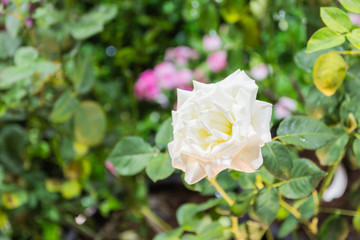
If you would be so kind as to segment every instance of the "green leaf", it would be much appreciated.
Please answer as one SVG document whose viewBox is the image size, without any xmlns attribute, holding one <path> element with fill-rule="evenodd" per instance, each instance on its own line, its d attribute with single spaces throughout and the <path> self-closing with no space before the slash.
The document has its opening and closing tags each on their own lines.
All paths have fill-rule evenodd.
<svg viewBox="0 0 360 240">
<path fill-rule="evenodd" d="M 297 219 L 292 215 L 289 215 L 284 221 L 281 226 L 279 230 L 278 236 L 279 238 L 283 238 L 288 235 L 292 232 L 295 231 L 296 227 L 297 227 L 298 223 Z"/>
<path fill-rule="evenodd" d="M 178 240 L 181 235 L 183 232 L 183 228 L 180 227 L 180 228 L 175 229 L 170 231 L 161 233 L 155 236 L 156 237 L 152 240 Z"/>
<path fill-rule="evenodd" d="M 360 139 L 355 139 L 353 142 L 352 148 L 356 158 L 359 165 L 360 167 Z"/>
<path fill-rule="evenodd" d="M 21 21 L 16 17 L 11 14 L 6 14 L 5 17 L 5 22 L 6 30 L 9 34 L 11 37 L 15 38 L 17 35 L 21 26 Z"/>
<path fill-rule="evenodd" d="M 358 207 L 356 212 L 358 213 L 353 217 L 352 222 L 354 226 L 355 229 L 359 232 L 360 232 L 360 207 Z"/>
<path fill-rule="evenodd" d="M 38 51 L 32 47 L 20 47 L 15 53 L 14 57 L 14 61 L 15 65 L 20 66 L 28 66 L 32 64 L 38 57 Z"/>
<path fill-rule="evenodd" d="M 54 107 L 50 115 L 50 120 L 55 123 L 60 123 L 68 121 L 72 116 L 75 110 L 78 105 L 78 102 L 71 90 L 67 90 L 58 98 L 54 105 Z"/>
<path fill-rule="evenodd" d="M 264 160 L 264 165 L 267 170 L 277 178 L 283 180 L 288 180 L 290 177 L 290 173 L 293 166 L 290 154 L 285 146 L 280 143 L 281 142 L 275 141 L 273 141 L 269 143 L 266 143 L 264 147 L 262 148 L 262 152 Z"/>
<path fill-rule="evenodd" d="M 348 65 L 340 55 L 334 52 L 329 52 L 320 56 L 317 60 L 314 66 L 313 73 L 314 84 L 324 95 L 329 96 L 333 95 L 341 85 L 344 79 L 346 74 L 346 70 L 348 67 Z"/>
<path fill-rule="evenodd" d="M 335 7 L 321 7 L 320 12 L 320 14 L 321 18 L 327 27 L 334 31 L 342 33 L 347 32 L 351 29 L 352 25 L 352 23 L 348 15 L 340 9 Z"/>
<path fill-rule="evenodd" d="M 277 133 L 279 139 L 289 144 L 293 144 L 301 147 L 307 149 L 316 149 L 324 145 L 333 138 L 333 134 L 331 130 L 322 122 L 318 120 L 303 116 L 293 116 L 283 120 L 280 124 Z"/>
<path fill-rule="evenodd" d="M 278 194 L 275 188 L 262 188 L 255 197 L 254 208 L 256 214 L 265 224 L 270 225 L 276 217 L 279 207 L 279 203 Z"/>
<path fill-rule="evenodd" d="M 62 196 L 66 199 L 72 199 L 79 196 L 81 194 L 82 188 L 81 184 L 76 180 L 69 180 L 64 183 L 61 188 L 61 192 Z"/>
<path fill-rule="evenodd" d="M 316 150 L 316 155 L 322 165 L 330 165 L 339 160 L 343 158 L 345 153 L 345 147 L 349 140 L 349 135 L 346 133 L 341 133 L 343 134 L 338 134 L 337 136 L 322 147 Z"/>
<path fill-rule="evenodd" d="M 325 220 L 319 231 L 319 240 L 327 240 L 331 239 L 338 240 L 344 240 L 346 239 L 349 232 L 349 226 L 346 220 L 342 217 L 338 215 L 333 215 L 329 217 Z"/>
<path fill-rule="evenodd" d="M 313 67 L 315 63 L 319 56 L 328 51 L 329 50 L 315 51 L 317 52 L 307 53 L 305 48 L 295 54 L 294 60 L 297 66 L 307 72 L 312 72 Z"/>
<path fill-rule="evenodd" d="M 210 224 L 208 224 L 203 228 L 199 230 L 201 231 L 197 231 L 199 239 L 204 240 L 212 240 L 221 239 L 224 235 L 224 227 L 218 222 L 214 222 Z"/>
<path fill-rule="evenodd" d="M 146 167 L 146 172 L 149 177 L 155 182 L 166 178 L 170 176 L 175 170 L 172 166 L 170 156 L 167 154 L 160 154 L 156 156 L 152 158 L 151 158 L 147 166 Z"/>
<path fill-rule="evenodd" d="M 309 40 L 307 44 L 307 48 L 306 52 L 309 53 L 334 47 L 340 45 L 345 42 L 345 37 L 338 34 L 330 29 L 326 27 L 320 29 L 313 34 Z"/>
<path fill-rule="evenodd" d="M 176 213 L 176 217 L 178 222 L 180 226 L 183 226 L 185 231 L 195 231 L 198 223 L 199 223 L 200 219 L 196 217 L 197 214 L 205 211 L 216 206 L 221 202 L 223 201 L 223 200 L 219 198 L 211 199 L 204 203 L 198 205 L 194 203 L 190 203 L 182 205 L 177 211 Z"/>
<path fill-rule="evenodd" d="M 155 137 L 155 141 L 156 145 L 162 148 L 166 147 L 169 142 L 172 141 L 173 137 L 173 132 L 172 121 L 171 117 L 161 124 L 161 125 Z"/>
<path fill-rule="evenodd" d="M 358 0 L 340 0 L 340 2 L 344 8 L 351 12 L 360 13 L 360 1 Z"/>
<path fill-rule="evenodd" d="M 14 209 L 19 207 L 25 204 L 28 200 L 28 195 L 25 190 L 15 190 L 17 191 L 9 192 L 3 192 L 1 195 L 1 202 L 4 207 L 8 209 Z"/>
<path fill-rule="evenodd" d="M 5 59 L 9 57 L 13 56 L 16 50 L 20 45 L 21 43 L 19 39 L 13 37 L 9 34 L 5 32 L 0 32 L 0 59 Z"/>
<path fill-rule="evenodd" d="M 102 216 L 107 217 L 108 217 L 110 212 L 114 210 L 118 210 L 122 208 L 123 208 L 123 203 L 118 200 L 117 198 L 110 196 L 108 196 L 105 201 L 101 203 L 99 209 Z"/>
<path fill-rule="evenodd" d="M 355 29 L 345 36 L 347 37 L 347 38 L 350 42 L 351 43 L 357 48 L 360 49 L 360 28 L 356 28 L 358 29 Z"/>
<path fill-rule="evenodd" d="M 118 142 L 110 154 L 107 160 L 113 163 L 116 172 L 120 175 L 128 176 L 137 174 L 144 169 L 147 165 L 149 160 L 154 157 L 155 153 L 153 148 L 140 137 L 126 137 Z"/>
<path fill-rule="evenodd" d="M 86 55 L 77 59 L 72 79 L 74 84 L 75 90 L 80 94 L 84 94 L 88 92 L 92 87 L 95 81 L 95 78 L 93 70 L 93 65 L 92 58 L 90 55 Z"/>
<path fill-rule="evenodd" d="M 80 103 L 79 109 L 77 107 L 74 117 L 74 131 L 76 138 L 78 142 L 90 146 L 94 146 L 100 144 L 104 137 L 106 130 L 106 118 L 105 114 L 99 104 L 95 102 L 91 101 L 84 101 Z"/>
<path fill-rule="evenodd" d="M 255 183 L 256 181 L 256 177 L 257 173 L 248 173 L 236 171 L 233 171 L 231 174 L 232 177 L 237 180 L 238 184 L 240 185 L 242 189 L 255 189 L 256 187 Z"/>
<path fill-rule="evenodd" d="M 21 65 L 23 66 L 12 66 L 4 68 L 0 74 L 0 88 L 8 88 L 18 82 L 29 78 L 35 73 L 35 69 L 31 66 Z"/>
<path fill-rule="evenodd" d="M 284 196 L 290 199 L 296 199 L 304 197 L 308 195 L 316 187 L 319 182 L 326 174 L 326 173 L 319 169 L 314 163 L 309 160 L 303 158 L 293 159 L 293 167 L 291 173 L 290 180 L 280 185 L 279 190 Z"/>
</svg>

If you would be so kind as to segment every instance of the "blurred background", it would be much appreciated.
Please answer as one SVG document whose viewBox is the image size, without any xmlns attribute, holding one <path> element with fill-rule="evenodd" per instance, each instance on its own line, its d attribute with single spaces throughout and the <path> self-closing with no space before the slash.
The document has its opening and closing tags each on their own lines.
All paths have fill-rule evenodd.
<svg viewBox="0 0 360 240">
<path fill-rule="evenodd" d="M 140 136 L 153 145 L 160 125 L 171 116 L 171 110 L 176 108 L 176 88 L 192 90 L 192 79 L 208 83 L 219 81 L 237 69 L 245 70 L 259 85 L 258 98 L 274 104 L 273 125 L 277 125 L 280 119 L 298 113 L 305 113 L 319 119 L 325 114 L 324 96 L 313 87 L 311 70 L 315 60 L 322 53 L 304 54 L 305 44 L 313 32 L 323 26 L 319 16 L 319 7 L 331 4 L 331 0 L 287 0 L 281 1 L 259 0 L 105 0 L 101 1 L 89 0 L 1 0 L 0 6 L 0 239 L 150 239 L 162 230 L 156 222 L 162 219 L 171 226 L 177 226 L 175 215 L 176 209 L 184 202 L 203 202 L 207 196 L 185 188 L 180 174 L 170 167 L 159 175 L 138 171 L 118 176 L 114 165 L 106 160 L 117 141 L 123 137 L 133 135 Z M 360 25 L 359 16 L 352 15 L 353 23 Z"/>
</svg>

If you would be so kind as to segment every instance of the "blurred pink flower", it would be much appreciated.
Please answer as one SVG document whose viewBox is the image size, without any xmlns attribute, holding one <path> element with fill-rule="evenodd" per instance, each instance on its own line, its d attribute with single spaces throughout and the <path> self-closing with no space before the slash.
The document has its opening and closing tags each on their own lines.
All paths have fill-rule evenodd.
<svg viewBox="0 0 360 240">
<path fill-rule="evenodd" d="M 150 100 L 154 100 L 160 93 L 160 90 L 157 84 L 157 80 L 154 71 L 150 70 L 147 70 L 141 74 L 138 79 L 134 86 L 135 94 L 138 99 Z"/>
<path fill-rule="evenodd" d="M 296 110 L 297 106 L 297 102 L 294 100 L 290 98 L 286 97 L 281 97 L 278 102 L 274 105 L 274 108 L 275 118 L 280 119 L 288 117 L 292 115 L 292 111 Z"/>
<path fill-rule="evenodd" d="M 105 164 L 106 168 L 115 176 L 117 176 L 117 174 L 115 170 L 114 166 L 110 161 L 106 161 Z"/>
<path fill-rule="evenodd" d="M 179 71 L 176 76 L 176 87 L 181 87 L 179 88 L 186 86 L 190 84 L 193 77 L 193 75 L 192 71 L 186 68 L 184 68 Z"/>
<path fill-rule="evenodd" d="M 195 59 L 199 56 L 197 51 L 191 48 L 184 46 L 179 46 L 175 48 L 170 48 L 166 50 L 165 56 L 165 60 L 168 61 L 172 61 L 177 64 L 177 65 L 182 66 L 186 65 L 190 59 Z"/>
<path fill-rule="evenodd" d="M 222 41 L 220 37 L 218 35 L 214 35 L 210 36 L 211 35 L 205 35 L 203 38 L 203 47 L 205 51 L 213 51 L 218 50 L 220 49 L 222 45 Z"/>
<path fill-rule="evenodd" d="M 8 0 L 2 0 L 2 4 L 6 5 L 9 4 L 10 1 Z"/>
<path fill-rule="evenodd" d="M 268 69 L 266 65 L 265 64 L 261 64 L 254 67 L 250 70 L 250 76 L 256 80 L 262 80 L 268 76 Z"/>
<path fill-rule="evenodd" d="M 177 85 L 177 70 L 175 66 L 170 62 L 163 62 L 154 67 L 155 76 L 156 76 L 159 87 L 165 89 L 172 89 L 176 87 Z"/>
<path fill-rule="evenodd" d="M 198 68 L 196 68 L 193 73 L 194 77 L 195 80 L 200 82 L 207 83 L 208 81 L 208 79 L 206 75 L 202 69 Z"/>
<path fill-rule="evenodd" d="M 33 19 L 28 17 L 29 18 L 26 18 L 24 22 L 25 22 L 25 26 L 28 28 L 31 28 L 33 25 Z"/>
<path fill-rule="evenodd" d="M 350 13 L 348 15 L 351 20 L 352 24 L 355 25 L 359 26 L 360 28 L 360 14 Z"/>
<path fill-rule="evenodd" d="M 214 72 L 218 72 L 224 69 L 227 65 L 227 53 L 224 51 L 217 51 L 208 56 L 207 60 L 207 64 L 211 71 Z"/>
</svg>

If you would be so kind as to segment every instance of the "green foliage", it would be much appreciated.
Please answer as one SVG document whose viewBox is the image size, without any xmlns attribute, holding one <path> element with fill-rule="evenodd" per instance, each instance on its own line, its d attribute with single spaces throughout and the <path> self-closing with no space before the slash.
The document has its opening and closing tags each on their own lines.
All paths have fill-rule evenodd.
<svg viewBox="0 0 360 240">
<path fill-rule="evenodd" d="M 256 195 L 254 205 L 254 210 L 256 214 L 265 224 L 270 225 L 276 217 L 279 207 L 279 200 L 277 190 L 273 188 L 264 188 L 259 191 L 260 192 Z"/>
<path fill-rule="evenodd" d="M 320 9 L 320 14 L 321 18 L 327 27 L 336 32 L 344 33 L 345 32 L 349 32 L 352 26 L 352 23 L 348 15 L 344 12 L 338 8 L 334 7 L 324 7 Z"/>
<path fill-rule="evenodd" d="M 349 227 L 347 221 L 342 217 L 338 215 L 333 215 L 329 217 L 328 217 L 322 226 L 319 232 L 320 239 L 333 239 L 344 240 L 346 239 L 349 232 Z"/>
<path fill-rule="evenodd" d="M 306 196 L 312 192 L 315 188 L 319 182 L 326 174 L 326 173 L 319 169 L 314 163 L 307 159 L 302 158 L 298 158 L 293 160 L 293 166 L 290 177 L 290 180 L 280 185 L 279 190 L 284 196 L 290 199 L 295 199 L 302 198 Z"/>
<path fill-rule="evenodd" d="M 289 144 L 293 144 L 306 149 L 316 149 L 322 146 L 326 143 L 333 138 L 333 134 L 329 128 L 322 122 L 318 120 L 303 116 L 295 116 L 286 119 L 280 123 L 277 133 L 279 135 L 279 139 Z"/>
<path fill-rule="evenodd" d="M 329 28 L 328 27 L 324 27 L 315 32 L 312 36 L 308 42 L 307 47 L 307 53 L 311 53 L 317 51 L 326 49 L 334 47 L 343 44 L 345 41 L 345 37 L 341 35 L 338 34 Z"/>
<path fill-rule="evenodd" d="M 264 160 L 264 165 L 269 172 L 279 179 L 288 180 L 290 179 L 290 173 L 292 169 L 293 165 L 292 160 L 290 154 L 285 146 L 280 143 L 276 141 L 272 141 L 274 142 L 267 143 L 265 147 L 262 150 L 262 152 Z"/>
</svg>

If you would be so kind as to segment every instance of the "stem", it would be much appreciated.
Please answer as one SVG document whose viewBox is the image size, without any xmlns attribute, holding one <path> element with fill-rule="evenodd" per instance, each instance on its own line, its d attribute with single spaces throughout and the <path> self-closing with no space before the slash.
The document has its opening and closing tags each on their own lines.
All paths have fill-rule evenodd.
<svg viewBox="0 0 360 240">
<path fill-rule="evenodd" d="M 228 204 L 230 206 L 232 206 L 234 203 L 234 199 L 233 201 L 218 183 L 217 184 L 216 177 L 212 177 L 214 178 L 208 178 L 208 179 L 210 182 L 220 194 Z"/>
<path fill-rule="evenodd" d="M 339 214 L 349 216 L 359 216 L 360 214 L 356 211 L 348 210 L 344 209 L 330 208 L 320 208 L 320 212 L 327 213 Z"/>
<path fill-rule="evenodd" d="M 16 7 L 19 17 L 19 20 L 22 21 L 23 20 L 23 16 L 21 12 L 20 4 L 19 4 L 18 0 L 14 0 Z"/>
<path fill-rule="evenodd" d="M 356 133 L 357 132 L 353 132 L 353 135 L 358 139 L 360 139 L 360 134 Z"/>
<path fill-rule="evenodd" d="M 281 206 L 283 207 L 288 211 L 295 217 L 298 219 L 301 219 L 302 217 L 300 212 L 295 208 L 286 202 L 281 198 L 280 197 L 280 201 L 279 201 Z"/>
<path fill-rule="evenodd" d="M 272 188 L 278 187 L 285 183 L 286 183 L 286 181 L 282 181 L 271 185 Z"/>
<path fill-rule="evenodd" d="M 229 196 L 224 190 L 218 183 L 216 180 L 216 176 L 212 178 L 207 178 L 210 182 L 220 194 L 228 204 L 230 207 L 234 205 L 235 201 L 229 197 Z M 235 237 L 235 239 L 239 240 L 241 239 L 241 235 L 239 231 L 238 222 L 238 218 L 235 216 L 231 216 L 232 226 L 232 232 L 234 233 Z"/>
<path fill-rule="evenodd" d="M 140 210 L 141 213 L 150 221 L 162 229 L 162 230 L 167 231 L 172 230 L 172 227 L 155 214 L 149 207 L 145 206 L 143 206 Z"/>
<path fill-rule="evenodd" d="M 274 141 L 278 139 L 279 139 L 280 136 L 274 136 L 276 137 L 272 138 L 272 141 Z"/>
<path fill-rule="evenodd" d="M 336 53 L 341 54 L 360 54 L 360 51 L 335 51 Z"/>
<path fill-rule="evenodd" d="M 327 189 L 331 183 L 332 180 L 337 168 L 341 161 L 341 159 L 337 161 L 331 166 L 329 172 L 328 170 L 328 174 L 325 178 L 320 188 L 319 193 L 319 201 L 321 200 L 324 193 Z"/>
</svg>

